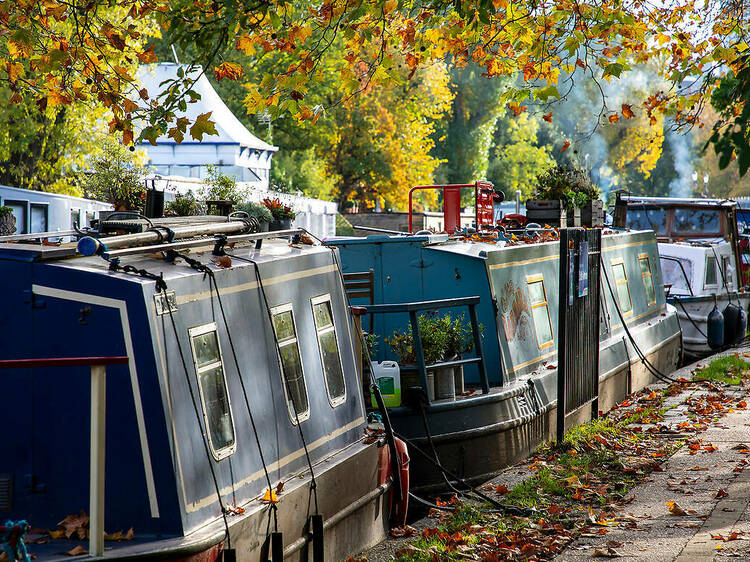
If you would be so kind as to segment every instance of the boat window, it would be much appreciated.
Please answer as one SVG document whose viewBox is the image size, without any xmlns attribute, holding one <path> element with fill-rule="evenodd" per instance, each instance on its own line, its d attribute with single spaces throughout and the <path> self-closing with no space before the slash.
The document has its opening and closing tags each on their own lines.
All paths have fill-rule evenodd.
<svg viewBox="0 0 750 562">
<path fill-rule="evenodd" d="M 547 347 L 553 344 L 553 336 L 546 295 L 543 278 L 541 275 L 527 277 L 527 285 L 532 318 L 539 348 Z"/>
<path fill-rule="evenodd" d="M 615 290 L 617 294 L 620 309 L 623 314 L 627 314 L 632 313 L 632 304 L 623 259 L 618 259 L 612 262 L 612 267 L 615 283 Z"/>
<path fill-rule="evenodd" d="M 324 295 L 311 300 L 315 325 L 327 391 L 330 403 L 335 406 L 345 401 L 345 384 L 342 365 L 333 318 L 330 295 Z"/>
<path fill-rule="evenodd" d="M 646 299 L 648 305 L 654 304 L 656 300 L 653 279 L 648 254 L 640 254 L 638 258 Z"/>
<path fill-rule="evenodd" d="M 708 286 L 717 284 L 717 279 L 716 258 L 713 256 L 706 256 L 706 265 L 704 285 Z"/>
<path fill-rule="evenodd" d="M 190 329 L 189 333 L 198 382 L 199 392 L 211 450 L 215 459 L 220 460 L 235 452 L 236 444 L 231 408 L 216 324 L 211 323 Z"/>
<path fill-rule="evenodd" d="M 720 234 L 719 212 L 715 210 L 684 208 L 679 208 L 674 211 L 673 231 L 677 233 L 688 234 L 694 233 L 707 234 Z"/>
<path fill-rule="evenodd" d="M 660 261 L 663 281 L 665 285 L 671 286 L 670 293 L 686 294 L 690 294 L 690 282 L 693 278 L 693 262 L 688 259 L 680 259 L 669 256 L 660 256 Z"/>
<path fill-rule="evenodd" d="M 641 230 L 652 230 L 659 234 L 666 234 L 666 223 L 667 213 L 666 209 L 653 207 L 639 206 L 637 207 L 629 207 L 627 211 L 627 227 L 632 229 Z"/>
<path fill-rule="evenodd" d="M 722 256 L 722 269 L 724 273 L 724 278 L 728 286 L 733 286 L 733 269 L 731 266 L 731 258 L 728 256 Z"/>
<path fill-rule="evenodd" d="M 278 344 L 278 350 L 281 363 L 284 390 L 287 402 L 288 412 L 294 424 L 298 420 L 303 421 L 309 417 L 309 405 L 302 364 L 291 303 L 272 308 L 273 326 Z"/>
</svg>

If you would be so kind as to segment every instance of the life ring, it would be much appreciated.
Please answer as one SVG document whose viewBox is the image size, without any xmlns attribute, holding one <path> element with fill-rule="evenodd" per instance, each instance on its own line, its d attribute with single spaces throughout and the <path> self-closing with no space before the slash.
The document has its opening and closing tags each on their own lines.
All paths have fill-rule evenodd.
<svg viewBox="0 0 750 562">
<path fill-rule="evenodd" d="M 392 505 L 391 516 L 394 523 L 400 526 L 405 525 L 407 516 L 409 495 L 409 467 L 410 459 L 406 443 L 400 439 L 395 438 L 395 444 L 399 459 L 401 492 L 399 500 L 395 500 L 395 494 L 391 493 Z"/>
</svg>

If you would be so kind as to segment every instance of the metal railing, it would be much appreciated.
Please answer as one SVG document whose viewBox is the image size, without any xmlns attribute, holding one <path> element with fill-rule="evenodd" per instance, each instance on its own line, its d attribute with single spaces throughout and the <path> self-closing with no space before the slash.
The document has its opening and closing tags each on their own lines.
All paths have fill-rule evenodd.
<svg viewBox="0 0 750 562">
<path fill-rule="evenodd" d="M 91 366 L 91 385 L 90 454 L 90 487 L 89 510 L 89 555 L 94 556 L 103 556 L 104 552 L 105 461 L 106 371 L 107 365 L 120 365 L 127 364 L 129 360 L 127 356 L 112 356 L 108 357 L 88 357 L 0 360 L 0 369 L 35 368 L 85 366 Z"/>
<path fill-rule="evenodd" d="M 476 308 L 480 301 L 479 295 L 460 298 L 390 304 L 382 304 L 359 307 L 366 310 L 366 313 L 409 313 L 412 330 L 414 351 L 417 363 L 416 367 L 401 366 L 402 372 L 415 368 L 418 372 L 422 389 L 428 389 L 427 369 L 434 369 L 442 367 L 452 367 L 471 364 L 477 364 L 479 370 L 480 382 L 483 394 L 489 393 L 490 389 L 483 352 L 479 325 Z M 461 307 L 468 306 L 472 332 L 475 357 L 427 364 L 424 355 L 424 351 L 417 313 L 424 310 Z"/>
</svg>

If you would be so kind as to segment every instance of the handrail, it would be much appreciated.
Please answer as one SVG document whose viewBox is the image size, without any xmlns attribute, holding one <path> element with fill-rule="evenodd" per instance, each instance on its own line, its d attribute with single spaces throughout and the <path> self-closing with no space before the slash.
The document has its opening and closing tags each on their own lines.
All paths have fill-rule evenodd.
<svg viewBox="0 0 750 562">
<path fill-rule="evenodd" d="M 16 359 L 0 360 L 0 369 L 75 366 L 87 365 L 91 367 L 91 389 L 90 450 L 89 544 L 89 554 L 93 556 L 104 556 L 104 537 L 105 449 L 106 389 L 106 365 L 128 364 L 129 360 L 128 356 L 97 356 L 91 357 Z"/>
<path fill-rule="evenodd" d="M 421 190 L 443 190 L 443 213 L 446 231 L 450 233 L 454 232 L 454 227 L 459 225 L 449 225 L 447 221 L 457 219 L 460 224 L 460 190 L 473 188 L 475 191 L 475 219 L 478 230 L 482 223 L 480 215 L 480 204 L 479 197 L 481 189 L 492 189 L 494 194 L 493 186 L 490 182 L 481 180 L 470 184 L 421 185 L 415 186 L 410 189 L 408 197 L 409 210 L 408 225 L 409 233 L 413 233 L 413 192 Z M 453 193 L 458 195 L 458 198 L 451 196 L 450 201 L 448 201 L 446 189 Z"/>
<path fill-rule="evenodd" d="M 482 394 L 488 394 L 490 389 L 482 345 L 478 319 L 475 307 L 480 303 L 480 296 L 470 296 L 451 299 L 443 299 L 428 301 L 362 306 L 357 307 L 361 313 L 401 313 L 408 312 L 414 338 L 414 350 L 417 361 L 417 367 L 420 377 L 420 381 L 423 389 L 427 389 L 427 378 L 426 371 L 428 367 L 451 366 L 477 362 L 479 370 L 482 389 Z M 452 307 L 467 306 L 469 311 L 476 358 L 427 365 L 425 360 L 421 334 L 417 316 L 418 311 Z M 429 404 L 430 399 L 428 394 L 427 399 Z"/>
</svg>

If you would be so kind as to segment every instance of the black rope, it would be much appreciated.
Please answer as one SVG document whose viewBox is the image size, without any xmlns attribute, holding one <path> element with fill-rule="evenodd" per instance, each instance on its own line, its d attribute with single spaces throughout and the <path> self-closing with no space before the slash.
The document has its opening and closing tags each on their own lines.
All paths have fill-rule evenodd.
<svg viewBox="0 0 750 562">
<path fill-rule="evenodd" d="M 668 383 L 695 383 L 698 381 L 680 381 L 665 374 L 655 367 L 647 358 L 640 349 L 628 327 L 622 311 L 620 309 L 619 302 L 615 294 L 609 279 L 606 267 L 601 262 L 601 268 L 604 272 L 604 276 L 611 296 L 624 330 L 632 344 L 637 355 L 642 363 L 650 373 L 663 382 Z"/>
<path fill-rule="evenodd" d="M 251 263 L 254 267 L 256 277 L 266 310 L 276 350 L 277 362 L 282 379 L 286 387 L 288 396 L 291 402 L 296 424 L 304 450 L 306 459 L 311 476 L 310 491 L 314 501 L 315 515 L 319 514 L 319 510 L 317 492 L 317 484 L 313 467 L 310 457 L 308 448 L 301 425 L 297 408 L 292 398 L 292 394 L 288 379 L 284 376 L 283 367 L 281 363 L 279 342 L 273 324 L 273 319 L 257 262 L 251 259 L 234 255 L 230 255 L 233 259 L 237 259 Z"/>
<path fill-rule="evenodd" d="M 682 302 L 678 296 L 673 296 L 674 300 L 679 304 L 685 314 L 687 318 L 691 323 L 698 331 L 700 335 L 708 339 L 707 335 L 705 334 L 693 319 L 685 308 Z"/>
<path fill-rule="evenodd" d="M 237 371 L 238 377 L 242 391 L 244 400 L 253 431 L 269 492 L 269 499 L 271 499 L 271 495 L 273 488 L 264 455 L 263 454 L 256 423 L 250 405 L 235 348 L 218 286 L 216 280 L 214 271 L 207 265 L 197 260 L 182 254 L 175 253 L 169 257 L 173 258 L 179 258 L 186 262 L 189 266 L 197 271 L 202 272 L 209 280 L 209 289 L 211 292 L 212 304 L 213 302 L 213 291 L 215 289 L 220 311 L 224 325 L 226 330 L 231 352 Z M 270 502 L 274 523 L 274 530 L 278 529 L 277 507 L 274 502 Z"/>
<path fill-rule="evenodd" d="M 190 380 L 189 371 L 185 359 L 171 305 L 166 307 L 170 318 L 184 373 L 194 411 L 201 435 L 202 441 L 208 462 L 212 478 L 223 520 L 229 549 L 231 549 L 231 539 L 227 517 L 226 509 L 222 499 L 220 489 L 208 443 L 207 436 L 201 421 L 201 416 L 198 408 L 194 391 Z M 166 284 L 162 279 L 163 287 L 161 291 L 166 301 Z"/>
</svg>

